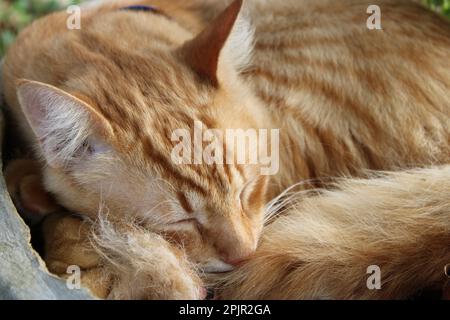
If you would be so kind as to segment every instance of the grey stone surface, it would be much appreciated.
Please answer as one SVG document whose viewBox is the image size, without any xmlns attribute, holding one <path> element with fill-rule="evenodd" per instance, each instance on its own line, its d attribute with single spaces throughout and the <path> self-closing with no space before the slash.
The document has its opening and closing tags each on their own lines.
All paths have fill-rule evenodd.
<svg viewBox="0 0 450 320">
<path fill-rule="evenodd" d="M 7 191 L 2 173 L 1 153 L 0 156 L 0 299 L 93 299 L 87 290 L 69 290 L 64 281 L 54 276 L 49 274 L 42 260 L 32 248 L 30 244 L 30 233 L 29 229 L 18 214 Z M 0 139 L 3 135 L 4 121 L 0 109 Z M 2 99 L 1 90 L 2 86 L 0 77 L 0 106 Z M 1 74 L 1 61 L 0 63 L 0 76 Z"/>
</svg>

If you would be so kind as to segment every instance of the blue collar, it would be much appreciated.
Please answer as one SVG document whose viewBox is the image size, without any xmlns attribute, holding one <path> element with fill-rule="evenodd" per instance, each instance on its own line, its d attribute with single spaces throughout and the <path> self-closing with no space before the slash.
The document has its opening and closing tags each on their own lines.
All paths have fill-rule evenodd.
<svg viewBox="0 0 450 320">
<path fill-rule="evenodd" d="M 166 14 L 161 10 L 156 7 L 152 6 L 144 5 L 131 5 L 133 6 L 129 6 L 121 8 L 120 10 L 134 11 L 141 12 L 147 12 L 155 14 L 161 15 L 169 19 L 171 19 L 171 17 Z"/>
<path fill-rule="evenodd" d="M 143 5 L 132 5 L 134 6 L 130 6 L 126 7 L 120 9 L 122 10 L 139 11 L 150 12 L 159 12 L 159 11 L 156 7 Z"/>
</svg>

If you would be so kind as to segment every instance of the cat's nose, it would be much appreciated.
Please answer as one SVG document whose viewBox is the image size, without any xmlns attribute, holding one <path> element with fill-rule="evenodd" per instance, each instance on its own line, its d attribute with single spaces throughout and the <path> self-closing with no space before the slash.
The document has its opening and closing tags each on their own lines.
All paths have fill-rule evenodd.
<svg viewBox="0 0 450 320">
<path fill-rule="evenodd" d="M 229 255 L 228 254 L 224 260 L 224 262 L 234 267 L 238 267 L 239 266 L 249 259 L 251 255 L 255 252 L 255 248 L 248 248 L 248 249 L 244 251 L 240 251 L 239 254 Z"/>
<path fill-rule="evenodd" d="M 226 241 L 219 252 L 222 261 L 231 266 L 236 267 L 240 265 L 251 257 L 255 253 L 256 249 L 256 241 L 243 241 L 243 239 L 238 237 L 234 237 L 233 241 Z"/>
<path fill-rule="evenodd" d="M 235 267 L 237 267 L 241 265 L 241 264 L 247 260 L 247 258 L 239 258 L 241 259 L 237 259 L 229 260 L 225 261 L 226 263 Z"/>
<path fill-rule="evenodd" d="M 218 255 L 221 260 L 231 266 L 237 266 L 254 254 L 255 253 L 258 241 L 254 228 L 250 228 L 246 227 L 248 223 L 247 221 L 236 221 L 224 221 L 219 230 L 213 233 L 214 239 L 214 246 Z"/>
</svg>

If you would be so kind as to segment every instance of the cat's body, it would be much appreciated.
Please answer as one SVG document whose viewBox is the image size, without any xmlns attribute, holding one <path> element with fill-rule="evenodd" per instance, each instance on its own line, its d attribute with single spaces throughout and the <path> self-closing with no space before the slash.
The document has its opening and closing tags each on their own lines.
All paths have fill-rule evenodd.
<svg viewBox="0 0 450 320">
<path fill-rule="evenodd" d="M 254 26 L 254 47 L 252 51 L 252 30 L 240 19 L 234 28 L 239 1 L 209 27 L 212 17 L 224 10 L 228 2 L 210 1 L 119 1 L 113 5 L 94 7 L 83 15 L 81 30 L 65 29 L 67 14 L 59 13 L 38 21 L 21 35 L 7 57 L 4 74 L 6 99 L 28 142 L 36 144 L 36 135 L 53 138 L 54 130 L 39 125 L 58 114 L 34 112 L 33 105 L 52 105 L 60 101 L 72 109 L 70 125 L 86 122 L 93 128 L 82 128 L 50 146 L 43 143 L 43 155 L 49 165 L 44 176 L 47 188 L 69 209 L 95 217 L 101 197 L 116 218 L 121 219 L 126 215 L 142 218 L 142 213 L 165 199 L 163 193 L 147 203 L 141 199 L 157 187 L 144 184 L 146 179 L 154 179 L 155 174 L 146 172 L 157 169 L 156 177 L 175 187 L 180 204 L 187 211 L 203 211 L 192 207 L 203 202 L 208 202 L 209 217 L 197 217 L 204 226 L 200 236 L 189 231 L 188 252 L 196 262 L 209 263 L 212 257 L 233 263 L 253 252 L 263 222 L 260 214 L 242 215 L 242 211 L 260 212 L 263 205 L 266 181 L 255 174 L 254 168 L 240 165 L 217 167 L 170 166 L 170 134 L 176 128 L 193 126 L 193 120 L 200 120 L 209 128 L 280 128 L 280 172 L 269 180 L 269 196 L 274 197 L 286 188 L 302 180 L 308 180 L 304 187 L 323 186 L 328 178 L 340 176 L 362 176 L 367 169 L 389 170 L 448 163 L 450 152 L 450 96 L 445 93 L 450 86 L 450 24 L 439 17 L 411 1 L 246 1 L 246 9 Z M 234 297 L 305 297 L 321 296 L 356 297 L 351 295 L 310 291 L 311 294 L 282 296 L 277 290 L 267 295 L 268 287 L 250 296 L 245 288 L 227 296 Z M 96 165 L 68 164 L 80 172 L 65 172 L 65 166 L 74 158 L 86 140 L 92 153 L 82 154 L 82 160 L 98 154 L 106 156 Z M 382 30 L 369 30 L 366 25 L 368 5 L 378 4 L 382 11 Z M 136 3 L 156 5 L 164 14 L 124 11 L 119 9 Z M 233 198 L 248 183 L 252 184 L 245 210 L 237 208 Z M 161 227 L 160 217 L 153 217 L 148 226 L 173 236 L 179 234 L 181 229 L 169 230 Z M 127 156 L 120 164 L 109 162 L 109 143 L 114 151 Z M 22 109 L 16 95 L 18 79 L 33 80 L 19 85 Z M 266 250 L 267 239 L 273 232 L 269 228 L 261 250 Z M 189 43 L 184 44 L 205 27 L 206 31 Z M 303 234 L 300 228 L 289 235 L 301 238 Z M 35 83 L 36 81 L 57 87 L 65 92 Z M 276 243 L 277 252 L 290 249 Z M 87 140 L 93 131 L 97 134 L 95 141 Z M 61 122 L 57 128 L 64 131 L 68 125 Z M 84 189 L 86 185 L 96 186 L 96 190 Z M 172 208 L 162 209 L 166 217 Z M 28 123 L 22 110 L 27 110 Z"/>
<path fill-rule="evenodd" d="M 299 181 L 343 175 L 348 176 L 361 175 L 363 169 L 386 170 L 419 166 L 432 163 L 448 163 L 450 152 L 450 98 L 447 92 L 450 81 L 448 56 L 450 30 L 448 22 L 410 1 L 381 1 L 372 3 L 380 6 L 382 14 L 381 23 L 383 30 L 368 30 L 366 25 L 368 1 L 286 1 L 280 2 L 263 1 L 254 17 L 256 28 L 256 39 L 253 70 L 246 73 L 246 78 L 269 108 L 276 127 L 281 127 L 281 172 L 275 179 L 284 189 Z"/>
<path fill-rule="evenodd" d="M 281 2 L 261 1 L 247 1 L 249 17 L 255 27 L 255 45 L 252 62 L 244 74 L 244 78 L 264 104 L 260 107 L 270 110 L 270 114 L 255 108 L 253 115 L 266 114 L 269 118 L 259 120 L 253 124 L 264 128 L 281 128 L 281 172 L 274 178 L 277 183 L 275 194 L 302 180 L 343 175 L 352 176 L 361 174 L 364 169 L 387 170 L 448 162 L 450 129 L 448 101 L 445 93 L 450 79 L 445 71 L 449 66 L 447 55 L 450 46 L 448 22 L 418 5 L 407 1 L 381 1 L 377 4 L 383 8 L 382 30 L 368 30 L 366 25 L 368 4 L 363 1 L 285 1 Z M 14 77 L 34 80 L 56 85 L 67 80 L 67 74 L 84 72 L 79 70 L 81 64 L 96 63 L 92 57 L 84 56 L 74 59 L 76 48 L 61 48 L 72 40 L 64 27 L 68 14 L 60 14 L 51 21 L 41 21 L 42 26 L 28 29 L 29 37 L 36 38 L 31 42 L 22 40 L 20 56 L 9 62 Z M 124 12 L 117 10 L 133 3 L 156 5 L 179 19 L 185 15 L 172 12 L 163 1 L 119 1 L 114 5 L 107 30 L 101 30 L 105 43 L 111 41 L 114 48 L 129 47 L 140 50 L 169 41 L 175 47 L 192 37 L 190 32 L 173 25 L 174 30 L 164 32 L 171 40 L 155 38 L 159 30 L 126 30 L 120 24 L 126 14 L 133 22 L 122 22 L 141 26 L 146 24 L 147 14 L 139 14 L 140 22 L 133 12 Z M 187 7 L 190 19 L 184 18 L 182 26 L 197 32 L 206 25 L 211 12 L 220 12 L 228 2 L 203 2 L 204 18 L 190 7 L 201 7 L 202 1 L 190 1 L 198 5 L 188 5 L 189 1 L 177 5 Z M 95 11 L 81 19 L 86 27 L 94 30 L 105 24 Z M 56 44 L 53 39 L 56 34 L 42 33 L 41 28 L 47 28 L 51 32 L 64 34 L 62 44 Z M 14 87 L 6 87 L 7 99 L 17 106 Z M 95 39 L 85 39 L 93 42 L 89 50 L 94 51 L 102 42 L 95 43 Z M 220 125 L 239 128 L 247 126 L 237 123 Z M 37 61 L 30 70 L 26 61 Z M 42 53 L 50 46 L 55 46 L 51 52 Z M 49 64 L 53 66 L 52 72 L 46 72 Z M 11 80 L 5 84 L 12 86 Z"/>
</svg>

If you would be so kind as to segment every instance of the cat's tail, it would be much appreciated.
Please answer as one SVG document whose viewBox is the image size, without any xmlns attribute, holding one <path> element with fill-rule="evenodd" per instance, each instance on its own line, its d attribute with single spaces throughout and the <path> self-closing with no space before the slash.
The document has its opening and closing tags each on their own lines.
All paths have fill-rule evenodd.
<svg viewBox="0 0 450 320">
<path fill-rule="evenodd" d="M 222 276 L 218 294 L 220 298 L 233 299 L 405 299 L 426 288 L 440 288 L 447 281 L 443 268 L 450 263 L 450 165 L 432 168 L 387 174 L 371 179 L 352 179 L 340 181 L 334 190 L 324 191 L 317 195 L 297 199 L 287 213 L 267 226 L 255 256 L 232 273 Z"/>
</svg>

